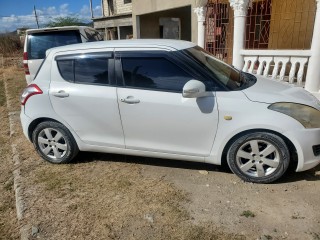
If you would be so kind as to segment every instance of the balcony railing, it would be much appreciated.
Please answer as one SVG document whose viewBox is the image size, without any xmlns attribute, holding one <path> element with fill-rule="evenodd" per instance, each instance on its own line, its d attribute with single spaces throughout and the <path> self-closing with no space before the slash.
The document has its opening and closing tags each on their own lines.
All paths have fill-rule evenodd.
<svg viewBox="0 0 320 240">
<path fill-rule="evenodd" d="M 281 81 L 283 81 L 300 86 L 304 86 L 308 64 L 308 61 L 311 55 L 311 50 L 242 50 L 240 55 L 243 55 L 245 63 L 244 66 L 243 71 L 263 76 Z"/>
</svg>

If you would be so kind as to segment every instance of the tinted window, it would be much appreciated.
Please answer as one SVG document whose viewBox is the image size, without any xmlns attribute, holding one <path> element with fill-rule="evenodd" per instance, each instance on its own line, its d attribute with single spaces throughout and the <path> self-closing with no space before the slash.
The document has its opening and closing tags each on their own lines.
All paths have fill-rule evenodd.
<svg viewBox="0 0 320 240">
<path fill-rule="evenodd" d="M 109 84 L 108 62 L 112 60 L 112 53 L 104 52 L 106 53 L 95 53 L 79 54 L 81 55 L 75 54 L 58 56 L 54 59 L 58 62 L 57 63 L 59 71 L 63 79 L 67 81 L 79 83 L 100 84 Z"/>
<path fill-rule="evenodd" d="M 73 82 L 74 80 L 74 67 L 73 69 L 74 60 L 60 60 L 59 59 L 58 64 L 59 71 L 61 75 L 65 80 Z"/>
<path fill-rule="evenodd" d="M 121 58 L 122 64 L 124 81 L 126 86 L 151 89 L 164 90 L 179 92 L 181 92 L 184 84 L 193 78 L 183 70 L 168 60 L 164 58 L 159 57 L 141 58 L 134 58 Z"/>
<path fill-rule="evenodd" d="M 104 84 L 108 84 L 108 58 L 106 57 L 97 57 L 93 58 L 83 58 L 75 59 L 74 61 L 75 67 L 75 82 L 82 83 L 89 83 Z"/>
<path fill-rule="evenodd" d="M 208 71 L 213 78 L 217 80 L 229 90 L 239 90 L 250 86 L 255 81 L 248 80 L 249 85 L 246 83 L 246 79 L 245 75 L 242 76 L 240 71 L 215 58 L 215 57 L 205 50 L 198 46 L 191 48 L 182 51 L 190 57 L 195 61 L 199 63 L 204 69 Z"/>
<path fill-rule="evenodd" d="M 31 59 L 41 59 L 45 58 L 45 53 L 47 49 L 60 46 L 71 44 L 79 43 L 81 42 L 81 38 L 79 32 L 80 31 L 74 30 L 70 31 L 48 32 L 34 33 L 28 36 L 28 58 Z"/>
<path fill-rule="evenodd" d="M 90 42 L 95 41 L 99 41 L 103 40 L 103 39 L 99 32 L 90 30 L 88 29 L 86 29 L 84 30 L 88 41 Z"/>
</svg>

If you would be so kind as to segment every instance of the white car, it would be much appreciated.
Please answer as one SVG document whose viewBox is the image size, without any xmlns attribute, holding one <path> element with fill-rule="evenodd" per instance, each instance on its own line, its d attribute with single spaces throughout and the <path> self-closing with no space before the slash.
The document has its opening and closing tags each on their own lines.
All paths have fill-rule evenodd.
<svg viewBox="0 0 320 240">
<path fill-rule="evenodd" d="M 24 91 L 21 98 L 21 118 L 24 134 L 34 145 L 41 157 L 52 163 L 66 163 L 72 160 L 80 150 L 185 160 L 210 163 L 219 165 L 226 161 L 233 172 L 244 180 L 259 183 L 270 183 L 280 178 L 286 171 L 290 162 L 296 163 L 296 172 L 311 169 L 320 163 L 320 103 L 316 98 L 301 88 L 292 86 L 242 72 L 216 59 L 204 50 L 190 42 L 171 40 L 124 40 L 71 45 L 55 48 L 51 50 L 34 80 Z"/>
<path fill-rule="evenodd" d="M 57 27 L 49 28 L 31 29 L 27 30 L 25 39 L 24 48 L 23 61 L 25 73 L 26 80 L 29 85 L 34 78 L 42 62 L 45 57 L 46 51 L 51 48 L 61 46 L 86 42 L 99 41 L 103 40 L 99 32 L 92 28 L 84 26 L 68 26 L 64 27 Z"/>
</svg>

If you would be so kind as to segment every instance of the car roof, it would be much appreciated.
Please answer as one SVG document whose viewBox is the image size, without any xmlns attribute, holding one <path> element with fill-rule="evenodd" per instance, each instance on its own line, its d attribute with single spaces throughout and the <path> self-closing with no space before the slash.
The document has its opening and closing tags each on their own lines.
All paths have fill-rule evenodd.
<svg viewBox="0 0 320 240">
<path fill-rule="evenodd" d="M 158 39 L 131 39 L 127 40 L 112 40 L 104 41 L 90 42 L 77 44 L 73 44 L 54 48 L 50 49 L 50 52 L 54 52 L 78 50 L 96 49 L 109 47 L 112 48 L 138 48 L 136 47 L 143 48 L 154 48 L 158 47 L 163 48 L 169 48 L 177 50 L 180 50 L 197 46 L 194 43 L 186 41 L 180 40 Z"/>
<path fill-rule="evenodd" d="M 45 28 L 33 29 L 29 29 L 25 32 L 28 34 L 43 32 L 60 31 L 74 30 L 85 29 L 90 29 L 95 30 L 95 29 L 90 27 L 84 26 L 66 26 L 62 27 L 57 27 Z"/>
</svg>

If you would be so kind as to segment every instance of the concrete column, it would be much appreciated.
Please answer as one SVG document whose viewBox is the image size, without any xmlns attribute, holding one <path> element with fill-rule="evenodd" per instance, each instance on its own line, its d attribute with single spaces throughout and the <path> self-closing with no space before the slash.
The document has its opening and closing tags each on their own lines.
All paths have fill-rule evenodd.
<svg viewBox="0 0 320 240">
<path fill-rule="evenodd" d="M 205 44 L 205 24 L 204 26 L 205 18 L 205 7 L 198 7 L 194 8 L 194 13 L 198 14 L 197 15 L 198 23 L 198 45 L 203 48 L 204 48 Z"/>
<path fill-rule="evenodd" d="M 233 47 L 233 65 L 237 68 L 242 70 L 242 69 L 244 65 L 244 60 L 243 56 L 241 56 L 240 52 L 245 46 L 246 23 L 246 18 L 249 2 L 249 0 L 228 0 L 230 1 L 230 5 L 234 11 L 234 26 Z"/>
<path fill-rule="evenodd" d="M 311 49 L 312 54 L 309 60 L 308 68 L 307 72 L 305 88 L 307 90 L 314 93 L 318 93 L 316 94 L 320 99 L 320 70 L 319 65 L 320 67 L 320 43 L 319 39 L 320 33 L 320 0 L 316 0 L 317 6 L 316 16 L 315 19 Z"/>
</svg>

